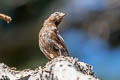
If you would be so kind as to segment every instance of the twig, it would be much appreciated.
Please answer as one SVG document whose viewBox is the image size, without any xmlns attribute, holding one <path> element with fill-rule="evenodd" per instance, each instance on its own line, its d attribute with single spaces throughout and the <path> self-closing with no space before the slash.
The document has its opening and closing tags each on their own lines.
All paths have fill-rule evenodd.
<svg viewBox="0 0 120 80">
<path fill-rule="evenodd" d="M 11 22 L 12 19 L 10 19 L 12 18 L 4 14 L 0 13 L 0 19 L 1 19 L 7 22 L 7 23 Z"/>
</svg>

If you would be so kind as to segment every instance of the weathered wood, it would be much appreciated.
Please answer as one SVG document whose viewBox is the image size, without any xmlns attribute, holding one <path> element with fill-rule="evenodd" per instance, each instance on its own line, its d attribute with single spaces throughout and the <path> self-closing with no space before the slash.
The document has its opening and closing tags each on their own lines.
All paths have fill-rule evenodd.
<svg viewBox="0 0 120 80">
<path fill-rule="evenodd" d="M 26 69 L 21 71 L 17 71 L 15 68 L 11 68 L 9 67 L 3 63 L 0 64 L 0 80 L 98 80 L 100 79 L 96 78 L 92 69 L 92 66 L 89 65 L 83 62 L 78 61 L 76 58 L 69 57 L 65 57 L 62 56 L 58 57 L 48 62 L 44 67 L 40 67 L 34 70 Z"/>
</svg>

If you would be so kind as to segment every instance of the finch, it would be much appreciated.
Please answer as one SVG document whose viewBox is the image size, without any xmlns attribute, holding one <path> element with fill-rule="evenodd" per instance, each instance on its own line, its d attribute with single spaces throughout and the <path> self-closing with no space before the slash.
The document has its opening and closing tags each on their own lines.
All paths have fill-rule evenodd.
<svg viewBox="0 0 120 80">
<path fill-rule="evenodd" d="M 58 26 L 62 20 L 65 14 L 61 12 L 56 12 L 52 14 L 51 14 L 49 18 L 46 20 L 45 20 L 42 28 L 39 33 L 39 46 L 41 50 L 48 59 L 50 60 L 58 56 L 69 56 L 69 54 L 63 39 L 60 34 L 58 28 Z"/>
</svg>

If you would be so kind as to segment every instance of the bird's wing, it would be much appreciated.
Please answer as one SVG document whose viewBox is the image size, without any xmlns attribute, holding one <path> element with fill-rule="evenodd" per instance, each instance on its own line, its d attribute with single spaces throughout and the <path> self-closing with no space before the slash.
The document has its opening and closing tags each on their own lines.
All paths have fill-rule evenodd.
<svg viewBox="0 0 120 80">
<path fill-rule="evenodd" d="M 54 33 L 51 33 L 51 39 L 55 41 L 52 41 L 53 48 L 57 53 L 58 51 L 58 54 L 65 56 L 69 56 L 69 54 L 63 39 L 57 30 L 56 29 L 52 32 Z"/>
</svg>

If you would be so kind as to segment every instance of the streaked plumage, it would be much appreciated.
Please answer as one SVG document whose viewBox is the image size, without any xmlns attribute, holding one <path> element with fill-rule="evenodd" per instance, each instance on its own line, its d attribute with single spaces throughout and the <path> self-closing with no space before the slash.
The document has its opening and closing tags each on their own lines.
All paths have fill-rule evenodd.
<svg viewBox="0 0 120 80">
<path fill-rule="evenodd" d="M 45 21 L 41 30 L 40 29 L 39 38 L 39 45 L 41 50 L 47 58 L 51 60 L 51 59 L 61 55 L 64 56 L 69 56 L 69 54 L 64 42 L 64 41 L 60 34 L 58 30 L 58 27 L 57 27 L 63 18 L 64 17 L 64 13 L 58 12 L 53 13 L 46 21 L 45 19 Z"/>
</svg>

